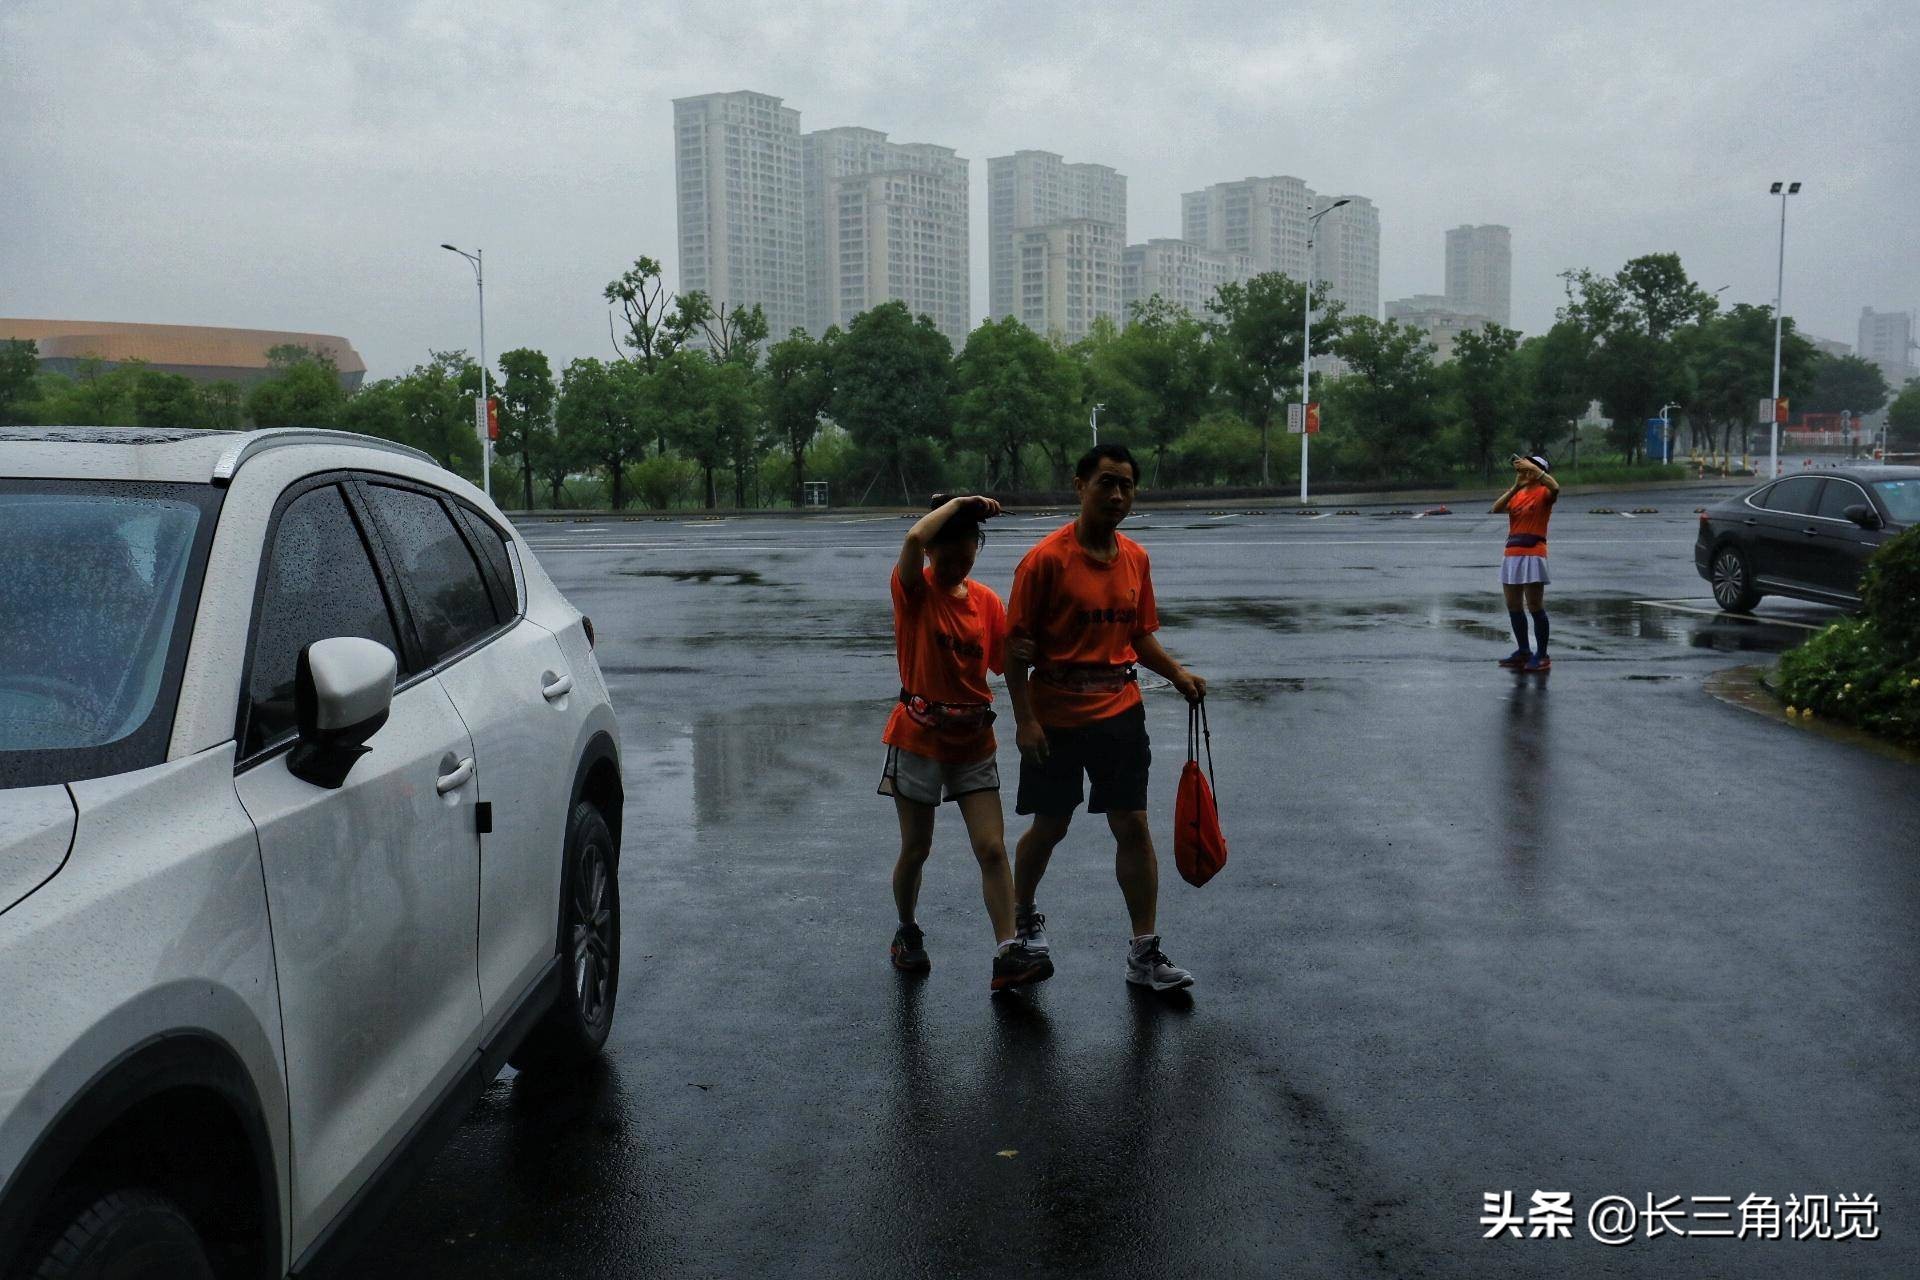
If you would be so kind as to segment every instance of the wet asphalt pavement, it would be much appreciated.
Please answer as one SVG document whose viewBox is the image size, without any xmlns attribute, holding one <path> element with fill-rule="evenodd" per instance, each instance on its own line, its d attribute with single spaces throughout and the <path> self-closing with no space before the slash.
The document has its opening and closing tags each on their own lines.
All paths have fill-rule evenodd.
<svg viewBox="0 0 1920 1280">
<path fill-rule="evenodd" d="M 542 1086 L 505 1074 L 365 1253 L 366 1277 L 894 1275 L 1361 1276 L 1920 1275 L 1920 775 L 1909 765 L 1727 705 L 1702 689 L 1709 674 L 1772 657 L 1836 615 L 1770 600 L 1754 622 L 1717 616 L 1691 561 L 1696 509 L 1726 490 L 1567 499 L 1552 528 L 1553 673 L 1519 678 L 1494 664 L 1512 646 L 1496 583 L 1504 521 L 1475 506 L 1434 518 L 1145 511 L 1127 527 L 1151 551 L 1166 646 L 1207 678 L 1229 868 L 1202 891 L 1180 882 L 1171 863 L 1172 788 L 1183 757 L 1184 703 L 1157 678 L 1146 681 L 1166 950 L 1200 978 L 1190 997 L 1152 997 L 1122 981 L 1126 926 L 1104 823 L 1080 816 L 1041 890 L 1059 974 L 1026 996 L 988 998 L 989 931 L 957 813 L 943 810 L 920 904 L 934 971 L 917 983 L 889 969 L 893 808 L 875 795 L 894 677 L 886 579 L 905 521 L 847 513 L 799 521 L 686 519 L 528 525 L 544 565 L 594 623 L 625 736 L 624 956 L 619 1013 L 606 1065 L 587 1078 Z M 1607 1248 L 1589 1235 L 1588 1209 L 1602 1195 L 1680 1200 L 1682 1230 L 1737 1227 L 1743 1197 L 1876 1197 L 1878 1239 L 1772 1241 L 1665 1235 Z M 1571 1239 L 1482 1239 L 1485 1194 L 1571 1193 Z M 1006 594 L 1017 555 L 1065 517 L 996 520 L 975 575 Z M 1001 763 L 1012 843 L 1013 732 L 1003 704 Z M 1657 516 L 1587 515 L 1594 505 L 1660 507 Z"/>
</svg>

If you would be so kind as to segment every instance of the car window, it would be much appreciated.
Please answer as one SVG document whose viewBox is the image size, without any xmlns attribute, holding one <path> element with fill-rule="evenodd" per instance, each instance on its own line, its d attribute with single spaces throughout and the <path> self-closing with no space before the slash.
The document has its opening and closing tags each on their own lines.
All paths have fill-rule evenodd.
<svg viewBox="0 0 1920 1280">
<path fill-rule="evenodd" d="M 424 492 L 374 484 L 366 487 L 367 498 L 381 524 L 385 543 L 404 580 L 404 587 L 427 664 L 436 663 L 493 629 L 498 623 L 479 566 L 440 500 Z"/>
<path fill-rule="evenodd" d="M 1920 479 L 1875 481 L 1873 486 L 1894 522 L 1905 524 L 1920 523 Z"/>
<path fill-rule="evenodd" d="M 1857 505 L 1870 505 L 1866 495 L 1858 486 L 1841 479 L 1829 478 L 1822 494 L 1816 514 L 1822 517 L 1838 520 L 1846 519 L 1846 508 Z"/>
<path fill-rule="evenodd" d="M 1769 510 L 1788 514 L 1813 515 L 1817 508 L 1820 487 L 1825 479 L 1818 477 L 1794 477 L 1780 482 L 1773 487 L 1763 504 Z"/>
<path fill-rule="evenodd" d="M 496 603 L 500 621 L 507 621 L 519 615 L 519 608 L 513 568 L 505 537 L 492 523 L 470 508 L 462 507 L 468 529 L 487 562 L 491 582 L 497 586 L 501 597 Z"/>
<path fill-rule="evenodd" d="M 330 485 L 299 496 L 283 512 L 272 538 L 248 681 L 248 714 L 242 755 L 251 755 L 292 732 L 295 726 L 294 679 L 298 657 L 307 644 L 341 635 L 375 640 L 398 654 L 400 649 L 388 603 L 357 524 L 339 488 Z"/>
</svg>

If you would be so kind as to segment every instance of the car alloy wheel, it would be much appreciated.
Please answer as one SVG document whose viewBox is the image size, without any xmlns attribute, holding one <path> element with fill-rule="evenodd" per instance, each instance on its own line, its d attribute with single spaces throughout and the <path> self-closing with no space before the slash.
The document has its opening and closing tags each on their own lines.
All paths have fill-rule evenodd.
<svg viewBox="0 0 1920 1280">
<path fill-rule="evenodd" d="M 613 931 L 612 880 L 607 849 L 596 839 L 588 839 L 580 849 L 575 863 L 572 930 L 573 982 L 580 1019 L 596 1029 L 606 1018 L 611 1002 Z"/>
<path fill-rule="evenodd" d="M 1751 610 L 1758 597 L 1752 588 L 1748 566 L 1744 556 L 1736 547 L 1726 547 L 1717 552 L 1711 565 L 1711 587 L 1715 600 L 1724 611 L 1745 612 Z"/>
</svg>

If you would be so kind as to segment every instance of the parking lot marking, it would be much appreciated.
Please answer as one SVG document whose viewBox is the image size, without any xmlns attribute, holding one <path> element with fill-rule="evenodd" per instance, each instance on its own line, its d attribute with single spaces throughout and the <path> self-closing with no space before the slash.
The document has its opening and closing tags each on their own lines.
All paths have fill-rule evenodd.
<svg viewBox="0 0 1920 1280">
<path fill-rule="evenodd" d="M 1630 512 L 1619 512 L 1618 514 L 1627 519 L 1634 519 L 1636 518 L 1634 514 Z"/>
<path fill-rule="evenodd" d="M 1218 521 L 1232 518 L 1236 518 L 1242 513 L 1225 513 L 1220 515 L 1207 517 L 1211 521 Z"/>
<path fill-rule="evenodd" d="M 1824 630 L 1825 626 L 1766 616 L 1757 616 L 1749 614 L 1733 614 L 1717 608 L 1706 608 L 1691 602 L 1636 600 L 1634 604 L 1741 622 L 1789 627 L 1815 632 Z"/>
</svg>

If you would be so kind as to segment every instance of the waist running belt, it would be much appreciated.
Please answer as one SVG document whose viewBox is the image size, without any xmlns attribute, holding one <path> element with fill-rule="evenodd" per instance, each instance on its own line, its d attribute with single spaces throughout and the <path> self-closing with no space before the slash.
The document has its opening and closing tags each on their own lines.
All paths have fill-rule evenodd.
<svg viewBox="0 0 1920 1280">
<path fill-rule="evenodd" d="M 1036 678 L 1056 687 L 1073 692 L 1116 691 L 1137 680 L 1136 668 L 1133 664 L 1117 667 L 1104 664 L 1080 664 L 1042 668 L 1036 671 Z"/>
<path fill-rule="evenodd" d="M 909 718 L 923 727 L 938 731 L 960 732 L 978 730 L 991 724 L 997 716 L 988 704 L 936 702 L 911 693 L 902 688 L 897 701 L 905 708 Z"/>
<path fill-rule="evenodd" d="M 1506 540 L 1505 546 L 1509 548 L 1532 548 L 1543 544 L 1546 540 L 1543 535 L 1533 534 L 1512 534 Z"/>
</svg>

